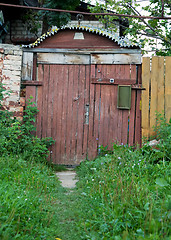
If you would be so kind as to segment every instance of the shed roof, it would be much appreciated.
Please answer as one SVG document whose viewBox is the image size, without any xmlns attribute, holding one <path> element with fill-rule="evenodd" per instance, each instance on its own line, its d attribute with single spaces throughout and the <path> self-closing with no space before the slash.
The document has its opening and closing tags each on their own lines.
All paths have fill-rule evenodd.
<svg viewBox="0 0 171 240">
<path fill-rule="evenodd" d="M 22 45 L 22 47 L 27 48 L 32 48 L 36 47 L 47 38 L 48 38 L 53 35 L 58 33 L 60 30 L 69 29 L 76 30 L 80 30 L 89 32 L 94 33 L 99 35 L 104 36 L 110 39 L 115 42 L 117 42 L 120 47 L 141 47 L 138 43 L 134 43 L 129 39 L 125 37 L 119 37 L 117 34 L 110 31 L 108 31 L 105 29 L 101 29 L 90 26 L 76 25 L 68 24 L 70 25 L 63 26 L 60 28 L 54 28 L 50 31 L 44 34 L 33 43 L 32 43 L 28 45 Z"/>
</svg>

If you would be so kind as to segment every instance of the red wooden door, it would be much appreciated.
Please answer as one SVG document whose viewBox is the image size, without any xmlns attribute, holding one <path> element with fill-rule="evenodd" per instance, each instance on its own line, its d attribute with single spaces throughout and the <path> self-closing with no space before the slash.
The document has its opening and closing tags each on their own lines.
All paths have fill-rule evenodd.
<svg viewBox="0 0 171 240">
<path fill-rule="evenodd" d="M 113 142 L 116 141 L 120 144 L 129 144 L 140 143 L 140 91 L 132 90 L 131 110 L 122 110 L 117 108 L 117 84 L 95 84 L 91 82 L 93 78 L 99 78 L 103 79 L 110 78 L 118 79 L 118 84 L 123 84 L 127 81 L 140 83 L 140 73 L 135 65 L 94 65 L 72 64 L 68 65 L 54 64 L 39 64 L 38 69 L 38 81 L 43 81 L 43 86 L 38 86 L 35 95 L 39 111 L 37 119 L 37 133 L 38 137 L 52 137 L 56 142 L 51 148 L 51 158 L 54 163 L 69 165 L 78 165 L 83 159 L 92 159 L 96 157 L 98 153 L 98 148 L 102 145 L 111 147 Z"/>
<path fill-rule="evenodd" d="M 141 122 L 140 115 L 140 101 L 141 93 L 135 89 L 132 89 L 131 106 L 131 110 L 122 109 L 118 109 L 117 106 L 118 84 L 121 85 L 141 84 L 141 67 L 134 65 L 91 65 L 91 77 L 92 79 L 96 78 L 102 80 L 97 84 L 91 84 L 90 89 L 90 114 L 89 131 L 88 158 L 91 159 L 95 158 L 96 155 L 100 146 L 108 146 L 109 150 L 114 142 L 119 144 L 128 145 L 140 144 L 141 140 L 141 130 L 140 126 Z M 115 79 L 115 84 L 106 83 L 105 81 L 111 79 Z"/>
<path fill-rule="evenodd" d="M 90 82 L 90 65 L 42 65 L 40 64 L 38 68 L 39 80 L 43 80 L 43 87 L 38 87 L 37 104 L 39 111 L 37 121 L 37 133 L 38 137 L 52 137 L 56 142 L 51 148 L 51 157 L 54 163 L 70 165 L 75 165 L 79 164 L 81 160 L 86 159 L 87 152 L 88 132 L 88 125 L 85 121 L 85 113 L 86 107 L 89 103 Z"/>
</svg>

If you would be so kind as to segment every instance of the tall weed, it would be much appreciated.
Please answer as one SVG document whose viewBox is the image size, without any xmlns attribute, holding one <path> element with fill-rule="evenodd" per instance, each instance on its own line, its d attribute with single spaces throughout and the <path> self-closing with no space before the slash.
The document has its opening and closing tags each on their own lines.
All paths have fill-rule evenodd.
<svg viewBox="0 0 171 240">
<path fill-rule="evenodd" d="M 171 201 L 170 188 L 171 174 L 171 168 L 169 146 L 170 123 L 166 124 L 162 119 L 161 128 L 158 126 L 158 138 L 161 139 L 159 146 L 154 149 L 147 144 L 140 149 L 136 149 L 126 146 L 113 145 L 113 150 L 109 152 L 105 150 L 104 154 L 93 161 L 86 161 L 79 166 L 78 170 L 78 174 L 80 178 L 78 185 L 82 199 L 82 203 L 84 203 L 85 218 L 79 222 L 80 229 L 84 229 L 85 233 L 81 239 L 112 239 L 116 240 L 123 239 L 130 240 L 134 239 L 138 240 L 143 239 L 170 239 Z"/>
<path fill-rule="evenodd" d="M 30 239 L 54 239 L 58 236 L 57 227 L 59 230 L 59 222 L 58 215 L 54 199 L 58 199 L 58 195 L 63 191 L 57 179 L 52 170 L 43 163 L 32 161 L 32 159 L 23 160 L 21 156 L 16 157 L 12 156 L 0 157 L 0 167 L 1 171 L 0 178 L 0 202 L 1 206 L 0 211 L 0 239 L 4 240 L 17 239 L 23 240 Z"/>
</svg>

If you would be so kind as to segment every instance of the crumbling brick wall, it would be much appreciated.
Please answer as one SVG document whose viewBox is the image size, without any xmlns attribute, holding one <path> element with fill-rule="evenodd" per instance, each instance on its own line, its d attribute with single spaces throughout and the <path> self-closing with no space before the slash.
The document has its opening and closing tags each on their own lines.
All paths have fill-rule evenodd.
<svg viewBox="0 0 171 240">
<path fill-rule="evenodd" d="M 22 20 L 18 19 L 17 20 L 13 20 L 10 27 L 11 31 L 9 31 L 5 37 L 5 43 L 12 44 L 17 44 L 33 42 L 39 37 L 41 36 L 42 32 L 42 21 L 36 23 L 40 25 L 38 28 L 36 33 L 32 33 L 29 26 L 30 24 L 29 22 L 24 23 Z"/>
<path fill-rule="evenodd" d="M 3 104 L 3 108 L 10 111 L 11 112 L 13 112 L 15 117 L 22 118 L 23 115 L 24 99 L 20 97 L 21 76 L 22 55 L 22 50 L 20 46 L 16 46 L 8 44 L 0 44 L 0 82 L 1 80 L 3 86 L 7 91 L 3 92 L 5 93 L 4 98 Z"/>
</svg>

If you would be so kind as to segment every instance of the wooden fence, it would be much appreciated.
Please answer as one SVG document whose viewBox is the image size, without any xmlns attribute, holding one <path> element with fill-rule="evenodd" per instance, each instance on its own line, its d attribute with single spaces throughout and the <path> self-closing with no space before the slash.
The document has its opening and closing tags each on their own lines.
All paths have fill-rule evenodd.
<svg viewBox="0 0 171 240">
<path fill-rule="evenodd" d="M 167 122 L 170 120 L 171 116 L 171 57 L 155 57 L 150 58 L 145 56 L 142 61 L 142 85 L 146 90 L 142 91 L 142 137 L 148 138 L 154 134 L 154 130 L 153 128 L 156 124 L 156 112 L 160 113 L 164 112 Z"/>
</svg>

